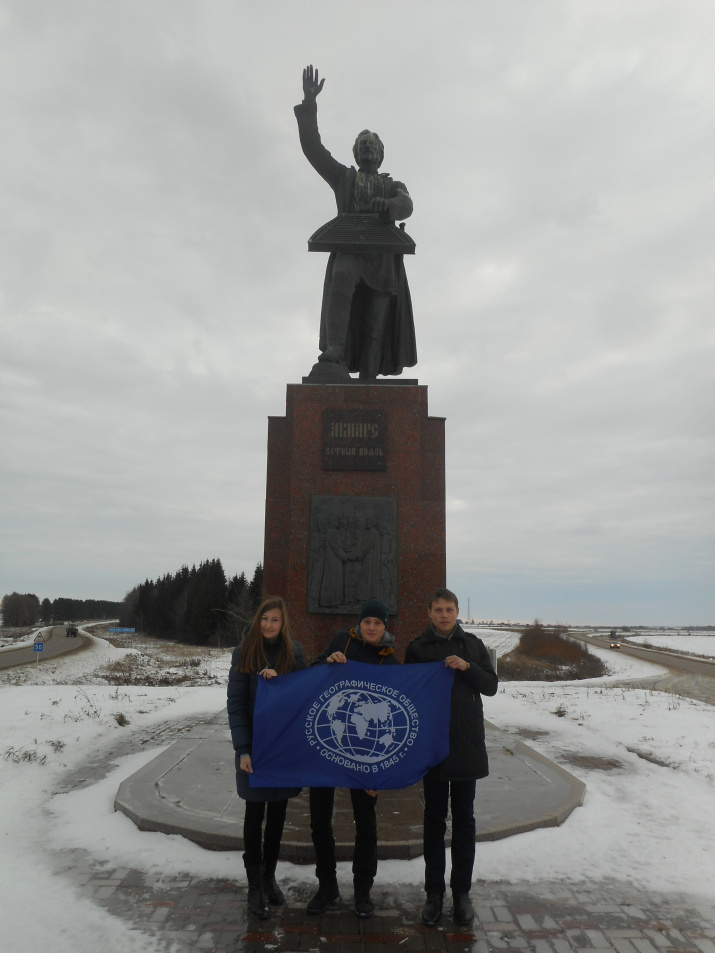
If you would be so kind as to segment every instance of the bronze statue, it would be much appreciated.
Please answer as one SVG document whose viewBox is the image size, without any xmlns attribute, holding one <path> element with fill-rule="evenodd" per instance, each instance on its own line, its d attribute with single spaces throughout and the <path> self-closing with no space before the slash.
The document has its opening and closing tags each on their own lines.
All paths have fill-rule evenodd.
<svg viewBox="0 0 715 953">
<path fill-rule="evenodd" d="M 330 381 L 350 380 L 349 372 L 359 372 L 360 379 L 373 379 L 378 375 L 399 375 L 405 367 L 413 367 L 417 361 L 413 314 L 402 254 L 368 251 L 332 251 L 327 266 L 322 303 L 319 346 L 322 353 L 309 379 Z M 391 223 L 409 218 L 414 206 L 405 185 L 378 170 L 383 160 L 384 148 L 378 135 L 365 129 L 358 136 L 352 150 L 358 169 L 340 164 L 322 144 L 317 123 L 317 98 L 325 82 L 311 64 L 303 72 L 303 102 L 295 107 L 302 149 L 311 164 L 333 189 L 339 213 L 365 213 Z M 412 251 L 415 244 L 407 237 Z"/>
</svg>

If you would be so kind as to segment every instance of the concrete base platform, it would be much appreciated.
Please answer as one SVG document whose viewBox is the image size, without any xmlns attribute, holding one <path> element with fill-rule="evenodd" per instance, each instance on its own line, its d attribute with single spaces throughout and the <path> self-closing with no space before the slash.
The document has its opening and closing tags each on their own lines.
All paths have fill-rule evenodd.
<svg viewBox="0 0 715 953">
<path fill-rule="evenodd" d="M 184 836 L 206 848 L 217 850 L 242 850 L 244 802 L 236 795 L 234 757 L 225 710 L 193 730 L 121 784 L 115 800 L 115 808 L 130 817 L 140 829 Z M 525 743 L 486 723 L 491 776 L 478 782 L 475 809 L 478 841 L 494 840 L 542 827 L 559 826 L 583 800 L 586 788 L 583 782 L 531 749 Z M 378 793 L 379 858 L 407 859 L 422 855 L 422 793 L 420 784 L 405 789 Z M 290 801 L 280 853 L 284 860 L 306 864 L 314 862 L 309 824 L 308 789 Z M 336 793 L 334 824 L 338 860 L 352 860 L 354 829 L 349 793 L 340 789 Z"/>
</svg>

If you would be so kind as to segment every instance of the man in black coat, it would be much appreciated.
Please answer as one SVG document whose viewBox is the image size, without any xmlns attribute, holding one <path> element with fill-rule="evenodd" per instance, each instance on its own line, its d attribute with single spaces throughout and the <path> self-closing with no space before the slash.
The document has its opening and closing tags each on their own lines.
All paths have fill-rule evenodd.
<svg viewBox="0 0 715 953">
<path fill-rule="evenodd" d="M 383 602 L 373 599 L 364 603 L 360 610 L 358 623 L 354 629 L 337 632 L 325 650 L 311 664 L 345 663 L 349 660 L 378 665 L 400 664 L 394 654 L 394 639 L 387 630 L 388 608 Z M 350 793 L 356 832 L 353 860 L 354 905 L 358 917 L 371 917 L 375 908 L 369 895 L 377 869 L 377 830 L 376 809 L 377 791 L 350 788 Z M 316 858 L 316 873 L 319 883 L 318 893 L 307 903 L 308 914 L 321 914 L 340 897 L 336 874 L 335 842 L 332 825 L 335 788 L 313 787 L 310 791 L 310 827 Z"/>
<path fill-rule="evenodd" d="M 454 920 L 464 926 L 474 919 L 474 911 L 469 897 L 474 861 L 476 832 L 474 814 L 475 781 L 489 775 L 481 695 L 494 696 L 497 690 L 498 680 L 485 646 L 479 638 L 463 630 L 457 621 L 458 603 L 456 595 L 448 589 L 439 588 L 431 596 L 428 607 L 429 627 L 408 645 L 404 664 L 441 661 L 456 672 L 451 697 L 450 740 L 449 754 L 443 762 L 428 771 L 423 780 L 425 809 L 423 833 L 425 866 L 425 890 L 427 897 L 422 913 L 422 922 L 433 927 L 441 918 L 445 885 L 445 837 L 447 812 L 451 801 L 452 823 L 451 855 L 452 867 L 450 882 L 454 904 Z"/>
</svg>

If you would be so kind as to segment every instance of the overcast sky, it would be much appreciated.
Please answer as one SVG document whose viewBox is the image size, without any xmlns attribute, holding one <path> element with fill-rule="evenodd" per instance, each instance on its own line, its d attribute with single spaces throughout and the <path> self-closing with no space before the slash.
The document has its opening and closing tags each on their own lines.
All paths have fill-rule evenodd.
<svg viewBox="0 0 715 953">
<path fill-rule="evenodd" d="M 711 2 L 474 0 L 380 2 L 93 2 L 0 2 L 0 394 L 0 591 L 119 600 L 138 581 L 219 556 L 227 572 L 251 571 L 262 557 L 267 416 L 285 413 L 285 384 L 299 382 L 315 361 L 325 255 L 307 254 L 307 237 L 334 214 L 334 196 L 301 154 L 292 108 L 302 97 L 301 68 L 313 62 L 327 81 L 318 102 L 322 139 L 340 162 L 350 163 L 353 138 L 365 126 L 379 131 L 387 148 L 383 169 L 405 182 L 415 202 L 408 229 L 418 246 L 407 267 L 415 312 L 419 363 L 409 374 L 428 386 L 430 414 L 447 417 L 448 583 L 477 617 L 616 624 L 702 624 L 715 622 L 713 395 L 715 271 L 715 10 Z"/>
</svg>

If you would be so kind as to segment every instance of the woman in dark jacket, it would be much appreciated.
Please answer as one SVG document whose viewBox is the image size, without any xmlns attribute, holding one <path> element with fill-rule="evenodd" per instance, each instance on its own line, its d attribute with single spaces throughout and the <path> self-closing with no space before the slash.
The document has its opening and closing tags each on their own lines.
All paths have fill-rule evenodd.
<svg viewBox="0 0 715 953">
<path fill-rule="evenodd" d="M 353 630 L 337 632 L 325 650 L 311 664 L 344 663 L 350 660 L 377 665 L 399 664 L 394 654 L 394 638 L 387 632 L 388 608 L 379 600 L 370 600 L 361 607 L 358 623 Z M 310 821 L 312 838 L 316 856 L 316 873 L 320 888 L 306 906 L 309 914 L 321 914 L 340 897 L 336 874 L 335 842 L 332 825 L 335 788 L 313 787 L 310 791 Z M 369 895 L 377 869 L 377 848 L 376 791 L 350 788 L 350 793 L 356 832 L 353 860 L 354 906 L 359 918 L 371 917 L 375 908 Z"/>
<path fill-rule="evenodd" d="M 248 882 L 248 906 L 251 913 L 262 920 L 269 916 L 268 903 L 282 904 L 285 898 L 274 878 L 286 813 L 288 798 L 299 795 L 301 788 L 253 787 L 249 786 L 249 776 L 252 772 L 251 756 L 253 736 L 253 714 L 259 677 L 270 680 L 283 674 L 306 668 L 301 646 L 291 638 L 287 610 L 282 597 L 264 599 L 247 633 L 233 653 L 228 686 L 228 714 L 236 764 L 237 790 L 240 797 L 246 801 L 244 821 L 244 861 Z M 265 830 L 262 843 L 262 829 L 265 814 Z"/>
</svg>

